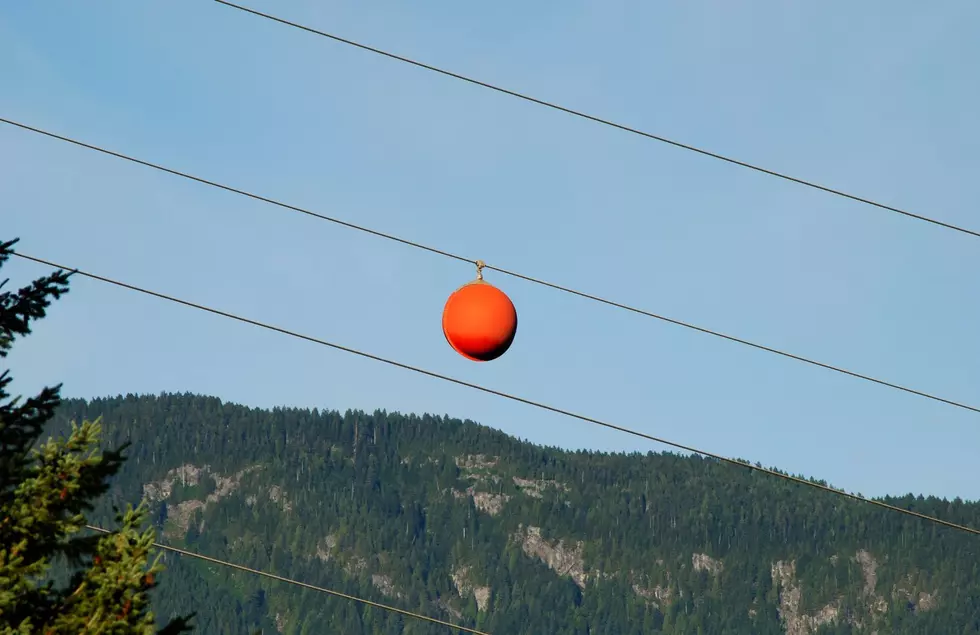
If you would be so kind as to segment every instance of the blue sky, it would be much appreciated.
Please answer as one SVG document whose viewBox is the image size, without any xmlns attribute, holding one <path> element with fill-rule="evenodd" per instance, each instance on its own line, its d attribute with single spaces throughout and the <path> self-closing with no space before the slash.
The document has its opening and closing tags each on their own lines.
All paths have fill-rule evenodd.
<svg viewBox="0 0 980 635">
<path fill-rule="evenodd" d="M 751 172 L 474 87 L 208 2 L 131 3 L 120 0 L 100 3 L 5 3 L 0 10 L 0 115 L 517 271 L 972 404 L 980 404 L 980 299 L 975 292 L 980 241 Z M 20 236 L 23 251 L 685 443 L 814 476 L 868 495 L 915 492 L 980 499 L 980 416 L 489 272 L 487 278 L 511 295 L 520 313 L 520 330 L 510 353 L 492 364 L 471 364 L 451 351 L 440 332 L 440 313 L 447 295 L 475 274 L 471 267 L 0 124 L 0 226 L 4 238 Z M 501 2 L 489 4 L 254 0 L 254 8 L 660 134 L 976 229 L 980 226 L 980 139 L 977 23 L 980 5 L 969 0 L 944 3 L 941 11 L 910 1 L 791 3 L 768 1 L 737 9 L 729 2 Z M 80 278 L 10 359 L 20 393 L 63 380 L 66 395 L 87 397 L 130 392 L 195 391 L 257 406 L 286 405 L 430 412 L 470 418 L 543 444 L 613 450 L 664 449 L 618 433 Z M 45 269 L 17 261 L 4 271 L 22 284 Z"/>
</svg>

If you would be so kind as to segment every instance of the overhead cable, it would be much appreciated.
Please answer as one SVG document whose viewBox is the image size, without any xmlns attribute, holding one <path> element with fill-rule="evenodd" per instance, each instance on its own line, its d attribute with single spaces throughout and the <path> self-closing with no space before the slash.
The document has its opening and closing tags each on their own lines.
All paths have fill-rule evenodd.
<svg viewBox="0 0 980 635">
<path fill-rule="evenodd" d="M 153 546 L 164 550 L 257 575 L 330 595 L 376 608 L 410 617 L 419 620 L 437 624 L 461 631 L 478 635 L 490 635 L 489 633 L 458 625 L 410 611 L 383 604 L 330 589 L 287 578 L 270 573 L 168 545 L 154 542 Z M 110 530 L 91 525 L 86 525 L 87 529 L 106 534 L 112 534 Z"/>
<path fill-rule="evenodd" d="M 946 398 L 805 357 L 659 314 L 513 271 L 487 264 L 485 268 L 526 281 L 689 329 L 821 368 L 973 412 L 980 413 L 980 407 Z M 456 260 L 476 265 L 478 260 L 465 257 L 445 250 L 432 247 L 391 234 L 372 229 L 280 201 L 124 154 L 12 120 L 0 117 L 0 122 L 55 139 L 131 162 L 305 215 L 318 220 L 326 221 Z"/>
<path fill-rule="evenodd" d="M 78 275 L 126 289 L 172 302 L 292 337 L 338 350 L 483 392 L 572 418 L 713 459 L 878 507 L 896 512 L 976 535 L 980 535 L 980 530 L 893 505 L 880 500 L 871 499 L 820 483 L 759 466 L 642 432 L 521 397 L 393 360 L 256 320 L 151 290 L 110 278 L 63 265 L 11 249 L 11 254 L 20 258 L 71 272 Z"/>
<path fill-rule="evenodd" d="M 976 237 L 980 237 L 980 232 L 969 229 L 878 202 L 783 173 L 755 165 L 694 146 L 676 141 L 553 103 L 430 65 L 284 19 L 224 0 L 213 0 L 219 4 L 236 9 L 348 45 L 475 85 L 611 127 L 765 174 L 851 200 Z"/>
</svg>

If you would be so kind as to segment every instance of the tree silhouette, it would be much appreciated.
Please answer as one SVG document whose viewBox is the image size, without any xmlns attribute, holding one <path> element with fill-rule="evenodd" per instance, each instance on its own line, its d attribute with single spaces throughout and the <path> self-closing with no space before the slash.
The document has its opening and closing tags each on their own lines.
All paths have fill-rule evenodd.
<svg viewBox="0 0 980 635">
<path fill-rule="evenodd" d="M 45 426 L 61 403 L 60 386 L 44 388 L 38 395 L 22 401 L 8 392 L 12 377 L 7 369 L 0 376 L 0 634 L 77 635 L 81 634 L 146 635 L 155 632 L 155 618 L 149 606 L 149 592 L 163 568 L 158 555 L 150 561 L 155 534 L 152 528 L 141 530 L 148 516 L 143 504 L 117 514 L 118 529 L 101 535 L 83 534 L 86 524 L 85 512 L 93 510 L 93 502 L 109 489 L 107 481 L 123 466 L 125 445 L 117 450 L 99 452 L 100 421 L 72 422 L 70 435 L 36 445 Z M 0 358 L 7 357 L 16 339 L 30 335 L 32 323 L 44 317 L 51 302 L 68 292 L 70 273 L 58 271 L 14 292 L 0 292 Z M 189 616 L 171 620 L 159 633 L 169 635 L 191 631 Z M 66 584 L 58 585 L 51 574 L 54 563 L 65 565 L 70 573 Z M 10 259 L 15 241 L 0 243 L 0 269 Z"/>
</svg>

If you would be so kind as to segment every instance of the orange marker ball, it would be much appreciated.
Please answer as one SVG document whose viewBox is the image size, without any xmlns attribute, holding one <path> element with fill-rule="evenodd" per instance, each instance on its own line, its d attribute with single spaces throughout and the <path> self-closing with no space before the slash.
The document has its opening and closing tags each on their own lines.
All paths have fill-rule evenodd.
<svg viewBox="0 0 980 635">
<path fill-rule="evenodd" d="M 503 355 L 511 346 L 517 331 L 517 315 L 515 307 L 507 295 L 481 278 L 463 286 L 449 297 L 444 308 L 442 321 L 445 337 L 454 350 L 471 361 L 491 361 Z"/>
</svg>

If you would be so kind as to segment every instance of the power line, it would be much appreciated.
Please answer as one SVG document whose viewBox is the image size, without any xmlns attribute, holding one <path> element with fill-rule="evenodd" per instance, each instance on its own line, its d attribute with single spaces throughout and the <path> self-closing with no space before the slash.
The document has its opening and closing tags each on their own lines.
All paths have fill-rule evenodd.
<svg viewBox="0 0 980 635">
<path fill-rule="evenodd" d="M 475 263 L 475 261 L 398 237 L 304 209 L 193 175 L 90 144 L 8 119 L 0 117 L 0 122 L 66 142 L 88 149 L 96 151 L 210 186 L 294 211 L 322 220 L 329 221 L 346 227 L 364 232 L 461 261 Z"/>
<path fill-rule="evenodd" d="M 263 571 L 163 544 L 154 542 L 153 546 L 185 556 L 200 559 L 205 561 L 302 587 L 388 611 L 411 617 L 420 620 L 445 626 L 454 629 L 478 635 L 490 635 L 489 633 L 458 625 L 420 614 L 329 589 L 287 578 Z M 106 534 L 112 534 L 109 530 L 96 526 L 86 525 L 87 529 Z"/>
<path fill-rule="evenodd" d="M 751 464 L 621 426 L 514 395 L 389 359 L 314 337 L 224 311 L 74 268 L 67 267 L 47 260 L 11 250 L 11 254 L 27 260 L 53 267 L 119 287 L 134 291 L 300 339 L 445 381 L 528 405 L 682 450 L 814 488 L 848 498 L 980 536 L 980 530 L 948 521 L 841 490 L 826 485 Z"/>
<path fill-rule="evenodd" d="M 757 343 L 628 305 L 499 267 L 485 264 L 485 268 L 526 281 L 679 326 L 828 370 L 966 410 L 980 413 L 980 408 L 863 374 Z M 52 138 L 158 170 L 177 176 L 299 213 L 320 220 L 326 221 L 433 253 L 462 262 L 477 264 L 476 260 L 379 231 L 220 183 L 173 169 L 15 121 L 0 117 L 0 122 Z"/>
<path fill-rule="evenodd" d="M 345 44 L 459 80 L 598 123 L 745 168 L 848 199 L 976 237 L 980 237 L 979 232 L 924 216 L 799 178 L 676 141 L 556 104 L 478 80 L 363 44 L 249 8 L 223 0 L 214 0 L 218 3 L 233 8 Z"/>
</svg>

